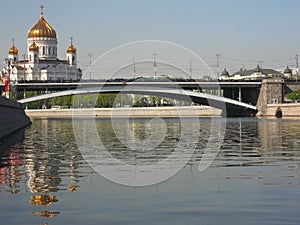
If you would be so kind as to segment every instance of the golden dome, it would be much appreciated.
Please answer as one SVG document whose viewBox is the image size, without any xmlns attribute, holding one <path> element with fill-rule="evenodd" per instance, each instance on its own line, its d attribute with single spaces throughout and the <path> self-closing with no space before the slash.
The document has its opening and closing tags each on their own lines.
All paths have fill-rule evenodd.
<svg viewBox="0 0 300 225">
<path fill-rule="evenodd" d="M 72 40 L 73 42 L 73 38 L 71 36 L 71 43 L 69 47 L 67 49 L 67 53 L 76 53 L 77 50 L 74 46 Z"/>
<path fill-rule="evenodd" d="M 17 55 L 18 54 L 18 50 L 14 45 L 14 43 L 9 50 L 9 54 L 12 55 Z"/>
<path fill-rule="evenodd" d="M 35 25 L 29 30 L 27 34 L 28 38 L 45 37 L 56 38 L 56 32 L 48 23 L 44 18 L 42 13 L 39 19 Z"/>
<path fill-rule="evenodd" d="M 76 53 L 77 50 L 72 43 L 71 44 L 67 49 L 67 53 Z"/>
<path fill-rule="evenodd" d="M 29 51 L 38 51 L 39 49 L 39 48 L 34 41 L 29 47 Z"/>
</svg>

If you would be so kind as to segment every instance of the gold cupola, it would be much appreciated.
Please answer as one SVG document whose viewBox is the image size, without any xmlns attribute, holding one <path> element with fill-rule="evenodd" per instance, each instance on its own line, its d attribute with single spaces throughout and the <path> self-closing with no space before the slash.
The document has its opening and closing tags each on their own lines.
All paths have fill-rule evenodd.
<svg viewBox="0 0 300 225">
<path fill-rule="evenodd" d="M 14 39 L 12 39 L 12 45 L 9 50 L 9 54 L 12 55 L 17 55 L 18 54 L 18 50 L 15 46 L 14 43 Z"/>
<path fill-rule="evenodd" d="M 76 53 L 77 49 L 74 47 L 73 43 L 73 39 L 71 36 L 71 43 L 69 47 L 67 49 L 67 53 Z"/>
<path fill-rule="evenodd" d="M 52 38 L 56 38 L 56 32 L 49 24 L 44 18 L 43 13 L 43 8 L 44 8 L 41 4 L 41 14 L 39 19 L 35 25 L 30 29 L 29 30 L 27 34 L 28 38 L 36 38 L 41 37 Z"/>
<path fill-rule="evenodd" d="M 29 47 L 29 51 L 38 51 L 39 49 L 39 48 L 34 41 Z"/>
</svg>

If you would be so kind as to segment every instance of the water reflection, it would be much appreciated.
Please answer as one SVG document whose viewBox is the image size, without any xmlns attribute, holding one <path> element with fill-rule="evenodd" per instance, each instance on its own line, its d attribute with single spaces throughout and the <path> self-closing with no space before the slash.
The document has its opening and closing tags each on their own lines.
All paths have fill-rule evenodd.
<svg viewBox="0 0 300 225">
<path fill-rule="evenodd" d="M 39 119 L 33 121 L 32 125 L 22 132 L 18 133 L 12 137 L 8 141 L 1 145 L 0 192 L 23 193 L 28 191 L 35 194 L 29 197 L 29 204 L 33 206 L 43 207 L 43 210 L 33 211 L 32 214 L 40 216 L 44 218 L 50 218 L 61 214 L 57 211 L 46 210 L 46 208 L 60 201 L 55 195 L 51 194 L 60 191 L 67 191 L 74 192 L 80 187 L 79 182 L 79 177 L 87 176 L 83 173 L 79 174 L 79 167 L 82 162 L 82 158 L 76 147 L 72 131 L 72 125 L 69 120 L 57 120 Z M 19 185 L 26 182 L 27 189 L 21 189 Z"/>
<path fill-rule="evenodd" d="M 114 126 L 109 119 L 96 122 L 99 137 L 106 150 L 114 157 L 129 165 L 137 165 L 139 166 L 152 165 L 166 159 L 176 148 L 180 139 L 181 132 L 180 119 L 169 119 L 164 128 L 163 129 L 161 123 L 152 122 L 151 119 L 140 119 L 130 120 L 127 125 L 124 120 L 120 119 L 121 120 L 114 120 Z M 156 142 L 160 140 L 158 143 L 149 143 L 148 141 L 149 136 L 153 137 L 152 142 Z M 84 125 L 88 128 L 90 124 L 86 123 Z M 186 124 L 190 126 L 194 124 Z"/>
<path fill-rule="evenodd" d="M 11 192 L 12 194 L 16 194 L 20 192 L 19 181 L 20 183 L 20 174 L 19 167 L 20 163 L 18 153 L 19 155 L 17 148 L 14 146 L 21 143 L 24 141 L 25 132 L 23 129 L 6 140 L 0 146 L 0 192 Z"/>
<path fill-rule="evenodd" d="M 73 182 L 76 182 L 76 169 L 78 168 L 77 161 L 79 156 L 72 135 L 72 126 L 64 121 L 38 120 L 31 126 L 33 126 L 29 131 L 30 133 L 26 136 L 25 148 L 23 148 L 25 157 L 24 162 L 28 178 L 27 184 L 29 189 L 32 193 L 39 192 L 45 193 L 46 192 L 57 192 L 62 181 L 61 176 L 60 178 L 61 173 L 60 169 L 69 170 L 69 176 Z"/>
<path fill-rule="evenodd" d="M 56 196 L 47 194 L 42 194 L 44 195 L 37 195 L 31 196 L 30 203 L 34 205 L 38 205 L 43 206 L 54 204 L 52 203 L 59 201 L 56 198 Z"/>
<path fill-rule="evenodd" d="M 84 183 L 90 182 L 97 186 L 91 178 L 92 171 L 85 162 L 77 148 L 74 137 L 71 119 L 37 119 L 24 131 L 19 133 L 0 146 L 0 195 L 26 195 L 26 203 L 24 211 L 30 210 L 30 216 L 44 219 L 53 218 L 59 218 L 63 216 L 64 196 L 71 195 L 79 202 L 83 200 L 82 193 L 88 196 L 89 190 L 83 189 Z M 260 180 L 264 181 L 264 185 L 269 186 L 300 184 L 298 171 L 300 159 L 299 150 L 300 124 L 299 120 L 245 119 L 230 119 L 226 121 L 220 118 L 220 122 L 226 127 L 226 132 L 221 149 L 211 167 L 223 175 L 217 178 L 227 181 L 248 179 L 254 182 Z M 129 148 L 119 140 L 109 120 L 105 119 L 97 119 L 96 124 L 99 136 L 110 153 L 116 158 L 132 165 L 147 165 L 159 162 L 167 157 L 173 151 L 180 139 L 181 125 L 178 119 L 166 119 L 166 135 L 161 143 L 155 148 L 148 151 L 142 151 L 137 148 Z M 197 170 L 200 161 L 206 148 L 211 126 L 209 119 L 200 119 L 200 135 L 195 152 L 187 167 L 191 170 L 185 170 L 183 175 L 192 177 L 191 182 L 197 182 L 199 172 Z M 130 120 L 129 126 L 133 134 L 140 140 L 147 139 L 151 134 L 147 118 L 138 120 Z M 90 196 L 90 200 L 95 206 L 99 203 L 94 200 Z M 116 128 L 122 130 L 122 120 Z M 122 193 L 118 191 L 117 195 L 127 198 Z M 174 185 L 183 185 L 179 182 Z"/>
<path fill-rule="evenodd" d="M 20 192 L 20 182 L 25 179 L 30 193 L 45 193 L 63 191 L 75 192 L 79 187 L 80 177 L 89 175 L 80 173 L 80 167 L 84 161 L 76 145 L 73 132 L 71 119 L 37 119 L 27 130 L 19 133 L 8 141 L 1 145 L 0 174 L 0 192 L 7 192 L 16 193 Z M 230 119 L 226 121 L 220 119 L 226 128 L 226 134 L 221 148 L 213 165 L 219 167 L 260 165 L 265 164 L 271 164 L 281 160 L 299 159 L 298 140 L 300 133 L 298 120 L 262 120 L 258 121 L 254 118 L 248 119 Z M 121 119 L 115 128 L 108 119 L 98 119 L 96 123 L 99 137 L 112 156 L 126 163 L 133 165 L 150 165 L 163 160 L 170 155 L 180 140 L 181 125 L 179 119 L 166 119 L 166 135 L 158 146 L 147 151 L 136 148 L 130 148 L 123 143 L 116 134 L 116 129 L 123 130 Z M 202 119 L 200 127 L 200 136 L 197 147 L 192 159 L 188 164 L 198 164 L 202 158 L 210 133 L 211 124 L 209 119 Z M 133 135 L 140 140 L 146 139 L 154 131 L 149 128 L 149 119 L 131 120 L 129 125 Z M 187 124 L 188 127 L 194 124 Z"/>
<path fill-rule="evenodd" d="M 45 218 L 51 218 L 56 216 L 61 213 L 57 212 L 51 211 L 46 211 L 46 210 L 44 211 L 40 211 L 32 212 L 33 215 L 37 215 L 42 217 Z"/>
<path fill-rule="evenodd" d="M 286 120 L 268 119 L 257 121 L 257 119 L 238 119 L 238 123 L 236 120 L 229 120 L 226 125 L 227 129 L 223 144 L 217 161 L 220 166 L 245 166 L 265 164 L 271 164 L 277 161 L 295 159 L 299 159 L 298 142 L 297 140 L 300 134 L 299 125 L 299 121 L 295 120 Z"/>
</svg>

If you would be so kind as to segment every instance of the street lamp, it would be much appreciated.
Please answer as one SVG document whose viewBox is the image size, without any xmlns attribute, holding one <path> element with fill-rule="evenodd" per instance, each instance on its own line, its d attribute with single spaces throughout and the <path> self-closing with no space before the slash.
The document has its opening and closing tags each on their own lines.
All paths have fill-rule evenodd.
<svg viewBox="0 0 300 225">
<path fill-rule="evenodd" d="M 6 78 L 6 82 L 4 83 L 8 82 L 8 83 L 4 85 L 6 86 L 7 84 L 7 88 L 4 89 L 6 89 L 5 92 L 6 98 L 9 98 L 10 96 L 9 91 L 10 93 L 10 86 L 9 88 L 10 84 L 10 70 L 11 60 L 9 58 L 5 58 L 5 63 L 7 64 L 7 68 L 8 76 Z"/>
<path fill-rule="evenodd" d="M 5 62 L 7 65 L 7 69 L 9 77 L 10 75 L 10 70 L 11 60 L 9 58 L 5 58 Z"/>
</svg>

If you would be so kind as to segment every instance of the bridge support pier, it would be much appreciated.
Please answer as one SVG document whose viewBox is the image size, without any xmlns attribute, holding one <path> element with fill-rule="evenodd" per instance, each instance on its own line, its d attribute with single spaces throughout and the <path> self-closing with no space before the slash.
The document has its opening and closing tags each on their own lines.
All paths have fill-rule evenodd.
<svg viewBox="0 0 300 225">
<path fill-rule="evenodd" d="M 258 111 L 258 115 L 264 116 L 266 112 L 267 106 L 269 104 L 278 104 L 283 103 L 284 97 L 284 80 L 279 78 L 277 79 L 267 79 L 262 81 L 262 83 L 258 99 L 257 105 Z"/>
<path fill-rule="evenodd" d="M 240 108 L 236 107 L 236 108 L 231 106 L 227 107 L 226 105 L 226 110 L 223 110 L 221 115 L 224 117 L 252 117 L 256 116 L 257 111 L 255 111 L 252 109 Z"/>
</svg>

